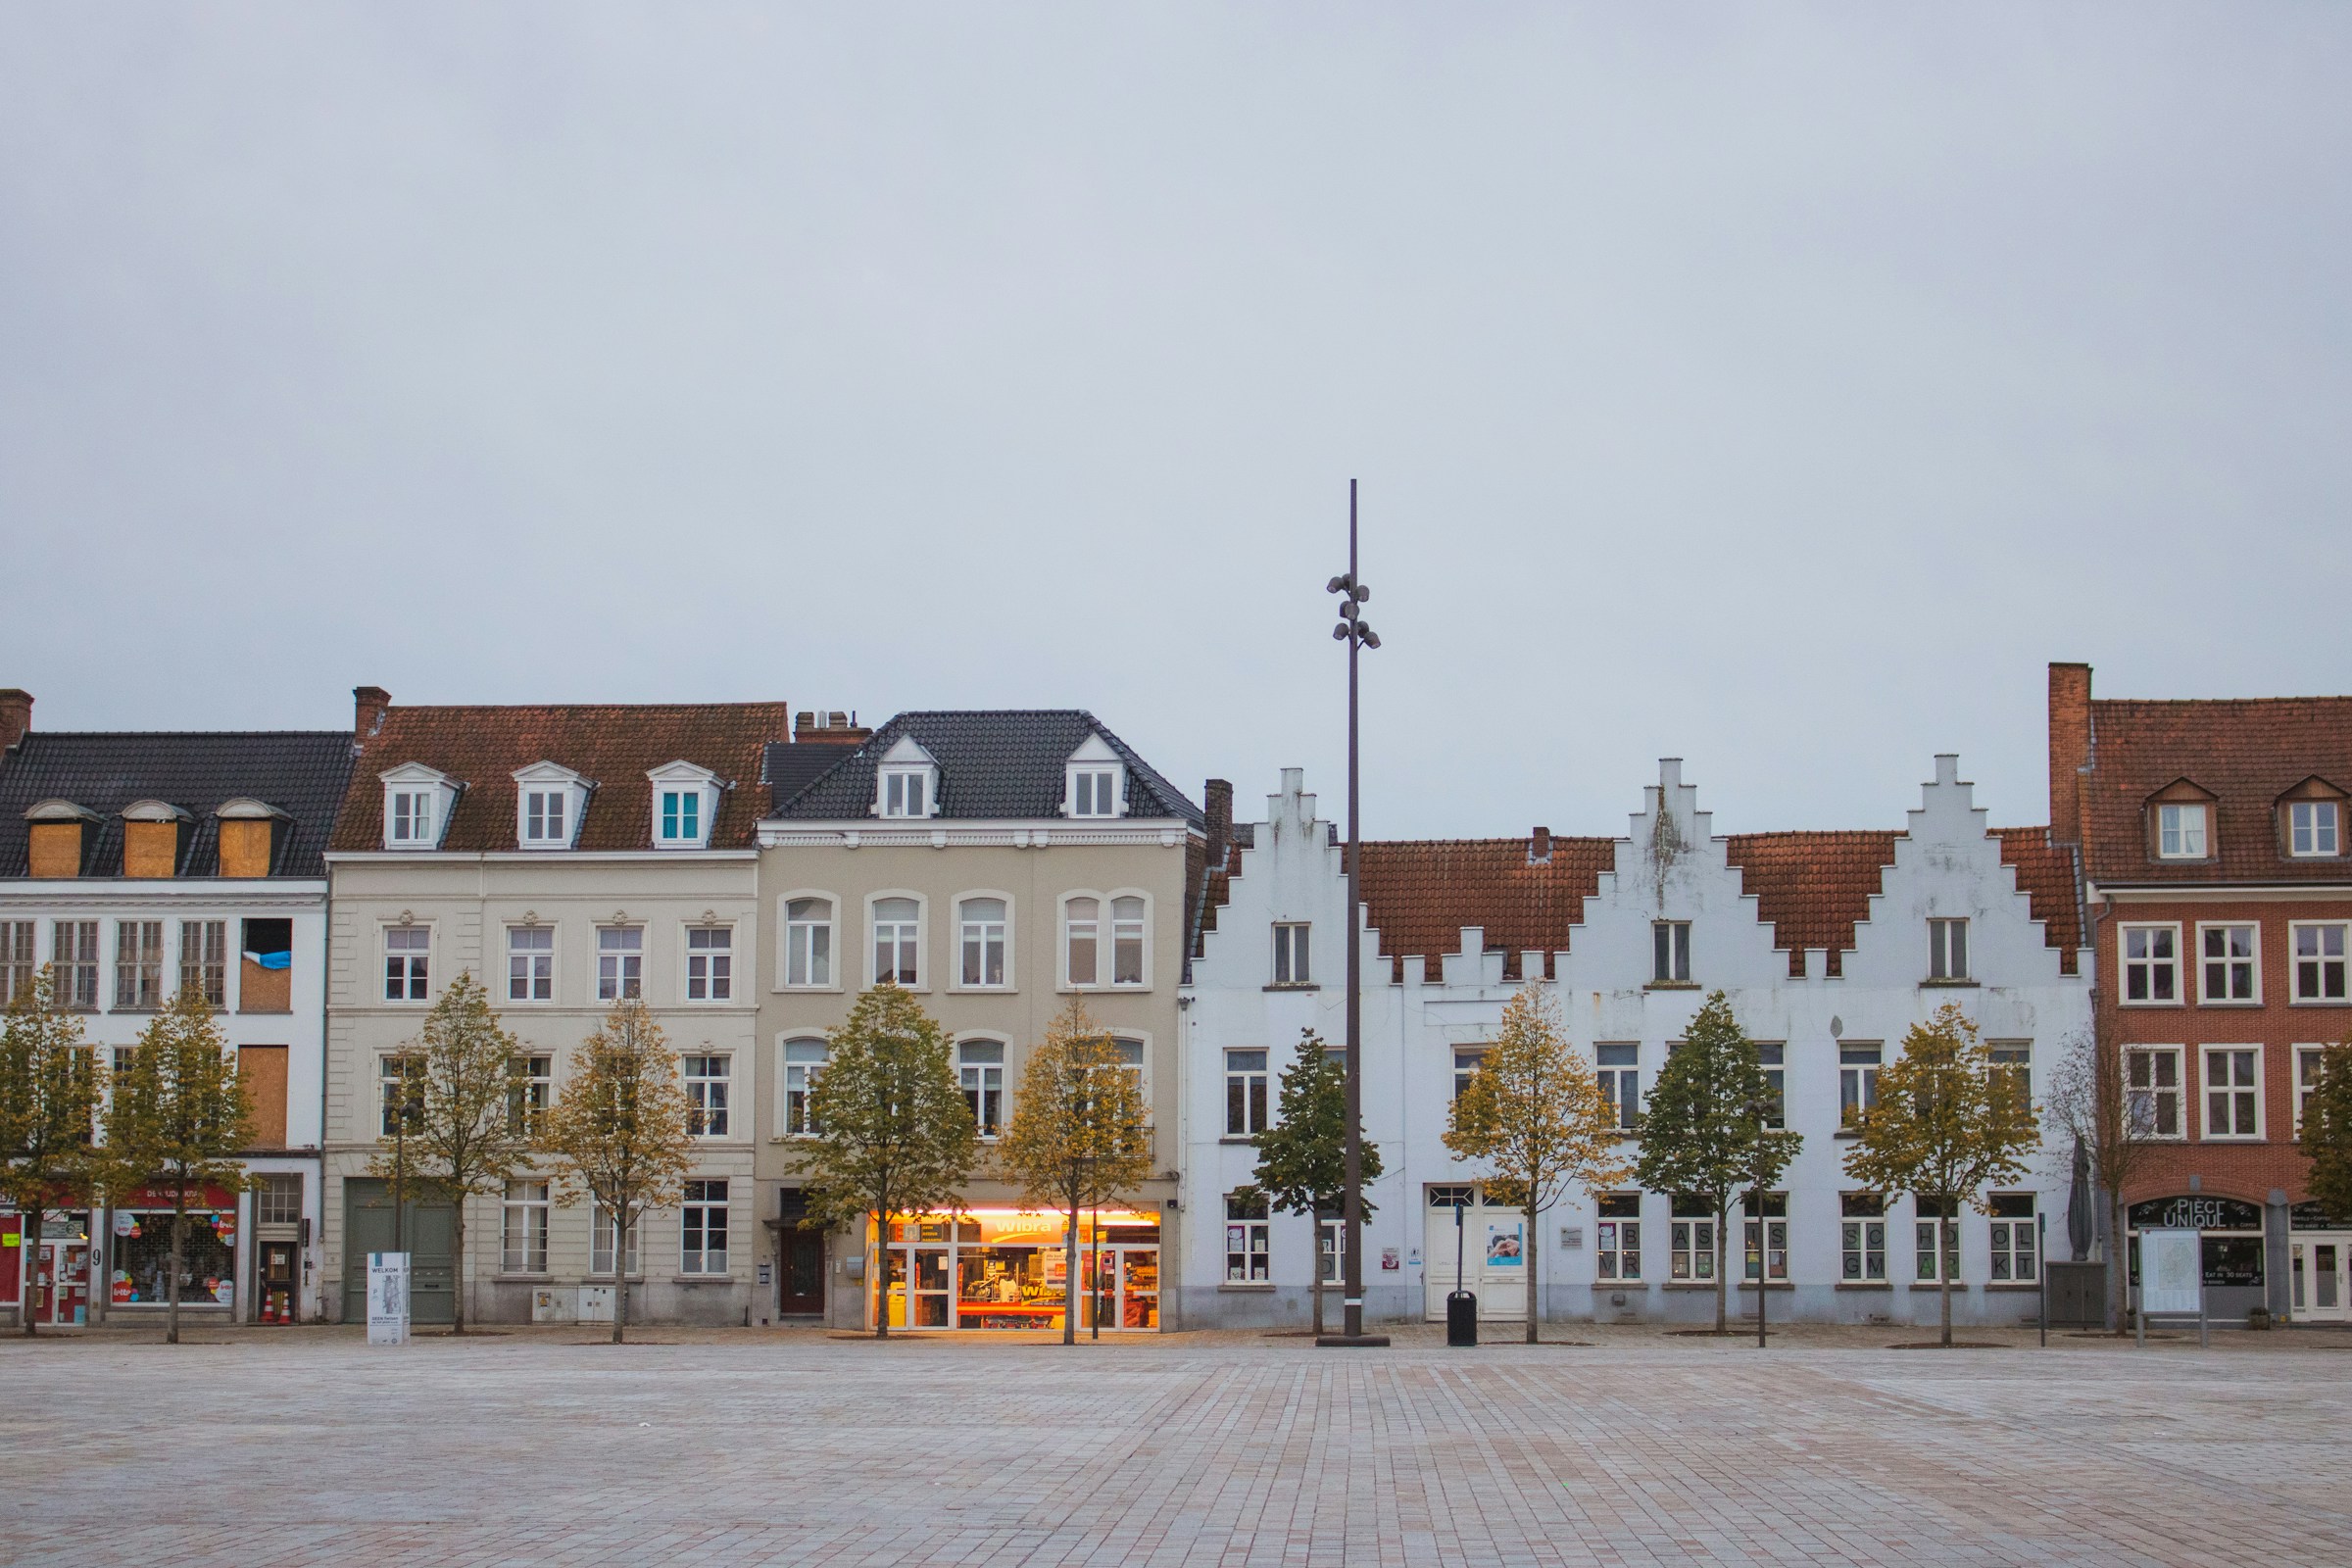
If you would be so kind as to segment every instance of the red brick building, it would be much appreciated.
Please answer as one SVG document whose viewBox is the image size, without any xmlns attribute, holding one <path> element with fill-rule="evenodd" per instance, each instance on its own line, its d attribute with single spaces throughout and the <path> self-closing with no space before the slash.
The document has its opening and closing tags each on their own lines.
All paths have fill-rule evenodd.
<svg viewBox="0 0 2352 1568">
<path fill-rule="evenodd" d="M 2300 1321 L 2344 1320 L 2352 1311 L 2352 1215 L 2327 1215 L 2307 1200 L 2307 1163 L 2295 1141 L 2301 1101 L 2321 1047 L 2352 1035 L 2352 697 L 2171 702 L 2092 698 L 2089 665 L 2049 666 L 2049 771 L 2053 835 L 2080 847 L 2095 955 L 2097 1010 L 2124 1060 L 2128 1099 L 2164 1147 L 2126 1198 L 2132 1226 L 2193 1224 L 2203 1231 L 2208 1302 L 2217 1316 L 2260 1306 Z"/>
</svg>

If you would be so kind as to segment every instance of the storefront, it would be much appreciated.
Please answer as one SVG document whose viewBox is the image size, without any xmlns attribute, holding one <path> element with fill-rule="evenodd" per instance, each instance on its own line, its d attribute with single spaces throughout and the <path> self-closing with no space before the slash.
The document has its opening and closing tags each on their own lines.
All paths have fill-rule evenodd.
<svg viewBox="0 0 2352 1568">
<path fill-rule="evenodd" d="M 2265 1304 L 2265 1246 L 2263 1209 L 2257 1204 L 2237 1200 L 2198 1195 L 2185 1195 L 2134 1202 L 2128 1208 L 2130 1282 L 2135 1292 L 2139 1282 L 2138 1235 L 2142 1229 L 2195 1229 L 2200 1231 L 2203 1280 L 2207 1311 L 2213 1318 L 2236 1317 Z"/>
<path fill-rule="evenodd" d="M 80 1326 L 90 1322 L 90 1278 L 92 1263 L 90 1214 L 85 1211 L 47 1210 L 32 1249 L 29 1307 L 38 1326 Z M 0 1214 L 0 1303 L 24 1308 L 27 1294 L 21 1289 L 24 1255 L 24 1217 L 13 1211 Z"/>
<path fill-rule="evenodd" d="M 958 1217 L 894 1221 L 880 1270 L 888 1324 L 901 1329 L 1061 1330 L 1071 1263 L 1065 1254 L 1065 1220 L 1050 1214 L 983 1208 Z M 1079 1330 L 1151 1331 L 1159 1329 L 1160 1223 L 1156 1214 L 1109 1211 L 1082 1214 L 1079 1230 Z"/>
<path fill-rule="evenodd" d="M 2290 1213 L 2289 1253 L 2290 1283 L 2289 1307 L 2291 1319 L 2298 1322 L 2352 1322 L 2352 1225 L 2330 1215 L 2316 1202 L 2296 1203 Z"/>
<path fill-rule="evenodd" d="M 125 1202 L 110 1211 L 109 1310 L 116 1312 L 163 1307 L 169 1303 L 173 1213 L 169 1194 L 151 1189 L 127 1195 Z M 236 1296 L 238 1198 L 227 1189 L 212 1188 L 191 1196 L 180 1247 L 179 1301 L 182 1308 L 233 1310 Z"/>
</svg>

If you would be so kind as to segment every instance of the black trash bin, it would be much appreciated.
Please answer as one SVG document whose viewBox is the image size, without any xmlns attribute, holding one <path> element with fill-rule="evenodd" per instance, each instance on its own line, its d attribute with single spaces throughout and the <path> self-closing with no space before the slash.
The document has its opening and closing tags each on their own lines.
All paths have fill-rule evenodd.
<svg viewBox="0 0 2352 1568">
<path fill-rule="evenodd" d="M 1448 1347 L 1475 1347 L 1478 1343 L 1478 1299 L 1474 1293 L 1457 1289 L 1446 1297 L 1446 1343 Z"/>
</svg>

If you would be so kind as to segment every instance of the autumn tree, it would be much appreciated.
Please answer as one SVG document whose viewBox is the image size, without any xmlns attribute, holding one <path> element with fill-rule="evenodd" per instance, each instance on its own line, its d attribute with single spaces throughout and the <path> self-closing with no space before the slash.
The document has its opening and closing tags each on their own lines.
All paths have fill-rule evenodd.
<svg viewBox="0 0 2352 1568">
<path fill-rule="evenodd" d="M 2035 1107 L 2012 1070 L 1996 1066 L 1972 1022 L 1957 1005 L 1948 1004 L 1907 1033 L 1899 1058 L 1880 1074 L 1877 1104 L 1863 1114 L 1843 1166 L 1853 1178 L 1878 1192 L 1904 1192 L 1936 1203 L 1941 1346 L 1951 1346 L 1951 1227 L 1961 1201 L 1985 1212 L 1984 1186 L 2021 1180 L 2040 1134 Z"/>
<path fill-rule="evenodd" d="M 828 1032 L 828 1057 L 810 1092 L 809 1132 L 798 1142 L 797 1168 L 806 1177 L 809 1214 L 830 1226 L 873 1224 L 878 1262 L 887 1255 L 891 1221 L 897 1216 L 958 1210 L 978 1151 L 978 1130 L 972 1109 L 963 1098 L 946 1034 L 909 992 L 885 985 L 860 995 L 845 1022 Z M 876 1338 L 887 1338 L 888 1282 L 877 1268 L 873 1326 Z"/>
<path fill-rule="evenodd" d="M 2075 1150 L 2080 1149 L 2108 1211 L 2107 1319 L 2109 1328 L 2120 1335 L 2126 1329 L 2128 1285 L 2123 1239 L 2128 1233 L 2125 1193 L 2135 1189 L 2150 1162 L 2182 1135 L 2180 1122 L 2190 1090 L 2178 1083 L 2156 1084 L 2155 1073 L 2177 1070 L 2176 1058 L 2154 1054 L 2144 1057 L 2140 1068 L 2151 1080 L 2136 1086 L 2131 1082 L 2132 1068 L 2104 1022 L 2107 1004 L 2094 1002 L 2094 1024 L 2070 1038 L 2061 1049 L 2047 1079 L 2046 1115 L 2071 1146 L 2064 1151 L 2071 1181 Z"/>
<path fill-rule="evenodd" d="M 2305 1101 L 2297 1142 L 2310 1163 L 2307 1185 L 2311 1198 L 2332 1217 L 2352 1215 L 2352 1036 L 2326 1049 L 2321 1055 L 2318 1079 Z"/>
<path fill-rule="evenodd" d="M 140 1188 L 170 1196 L 172 1210 L 172 1238 L 167 1292 L 167 1342 L 178 1343 L 180 1298 L 188 1212 L 210 1188 L 240 1190 L 251 1184 L 237 1153 L 251 1146 L 255 1136 L 250 1103 L 238 1079 L 235 1060 L 217 1022 L 212 1004 L 199 988 L 183 988 L 142 1032 L 126 1070 L 118 1074 L 105 1119 L 105 1182 L 115 1201 Z"/>
<path fill-rule="evenodd" d="M 503 1194 L 507 1182 L 530 1160 L 529 1127 L 518 1111 L 523 1085 L 517 1077 L 517 1041 L 502 1027 L 484 987 L 466 971 L 461 971 L 432 1005 L 417 1036 L 401 1050 L 409 1106 L 388 1149 L 380 1144 L 369 1164 L 369 1174 L 394 1181 L 397 1193 L 411 1179 L 452 1201 L 460 1278 L 455 1297 L 453 1332 L 465 1334 L 464 1259 L 466 1255 L 466 1208 L 471 1198 Z"/>
<path fill-rule="evenodd" d="M 1129 1070 L 1116 1042 L 1090 1019 L 1082 1001 L 1074 998 L 1029 1053 L 998 1156 L 1023 1189 L 1024 1200 L 1065 1215 L 1065 1275 L 1064 1345 L 1075 1343 L 1079 1287 L 1079 1213 L 1086 1207 L 1130 1201 L 1124 1195 L 1152 1174 L 1150 1118 L 1137 1074 Z"/>
<path fill-rule="evenodd" d="M 1311 1029 L 1302 1030 L 1294 1060 L 1281 1074 L 1276 1122 L 1253 1139 L 1258 1154 L 1252 1185 L 1240 1196 L 1263 1196 L 1274 1209 L 1312 1217 L 1312 1324 L 1318 1338 L 1325 1332 L 1322 1215 L 1339 1208 L 1344 1199 L 1346 1168 L 1346 1070 L 1344 1054 L 1333 1052 Z M 1377 1146 L 1367 1140 L 1360 1144 L 1360 1180 L 1367 1189 L 1382 1171 Z M 1367 1219 L 1374 1207 L 1367 1199 L 1362 1205 Z"/>
<path fill-rule="evenodd" d="M 633 997 L 616 1002 L 600 1027 L 584 1038 L 567 1080 L 545 1120 L 542 1146 L 554 1158 L 560 1201 L 570 1206 L 585 1197 L 612 1231 L 614 1243 L 615 1303 L 612 1340 L 623 1341 L 628 1311 L 628 1242 L 644 1213 L 678 1204 L 692 1157 L 688 1097 L 680 1081 L 678 1059 L 641 1000 Z"/>
<path fill-rule="evenodd" d="M 1618 1134 L 1614 1107 L 1603 1094 L 1592 1068 L 1565 1040 L 1552 1002 L 1532 977 L 1506 1004 L 1499 1033 L 1450 1108 L 1444 1143 L 1457 1157 L 1485 1163 L 1490 1171 L 1483 1184 L 1491 1195 L 1521 1209 L 1525 1219 L 1526 1342 L 1535 1344 L 1539 1338 L 1538 1235 L 1541 1217 L 1574 1187 L 1589 1189 L 1624 1181 L 1630 1170 L 1614 1150 Z"/>
<path fill-rule="evenodd" d="M 86 1044 L 78 1017 L 56 1004 L 52 970 L 45 965 L 9 1003 L 0 1029 L 0 1195 L 14 1204 L 20 1215 L 20 1316 L 24 1334 L 34 1335 L 37 1321 L 29 1282 L 33 1281 L 42 1215 L 48 1207 L 84 1205 L 99 1172 L 94 1138 L 101 1090 L 94 1051 Z"/>
<path fill-rule="evenodd" d="M 1641 1185 L 1650 1190 L 1704 1199 L 1713 1216 L 1713 1263 L 1717 1333 L 1728 1332 L 1727 1235 L 1734 1197 L 1743 1189 L 1761 1199 L 1801 1148 L 1801 1135 L 1770 1125 L 1783 1117 L 1757 1047 L 1739 1023 L 1723 991 L 1710 994 L 1670 1053 L 1642 1107 L 1640 1123 L 1642 1150 L 1635 1168 Z M 1759 1259 L 1759 1334 L 1762 1328 L 1769 1259 Z"/>
</svg>

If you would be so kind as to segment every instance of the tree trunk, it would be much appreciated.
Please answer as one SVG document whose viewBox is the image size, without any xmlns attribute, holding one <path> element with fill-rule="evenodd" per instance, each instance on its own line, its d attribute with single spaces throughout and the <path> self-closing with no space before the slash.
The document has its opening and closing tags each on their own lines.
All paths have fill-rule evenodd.
<svg viewBox="0 0 2352 1568">
<path fill-rule="evenodd" d="M 625 1203 L 615 1205 L 613 1211 L 616 1225 L 614 1261 L 615 1271 L 615 1298 L 613 1322 L 611 1344 L 623 1344 L 629 1295 L 629 1261 L 626 1250 L 635 1215 Z"/>
<path fill-rule="evenodd" d="M 453 1336 L 465 1335 L 465 1312 L 466 1278 L 466 1195 L 462 1192 L 457 1195 L 455 1205 L 454 1236 L 455 1249 L 453 1262 Z"/>
<path fill-rule="evenodd" d="M 1526 1312 L 1525 1343 L 1532 1345 L 1539 1343 L 1540 1295 L 1537 1271 L 1538 1248 L 1536 1233 L 1537 1212 L 1532 1206 L 1523 1210 L 1524 1223 L 1522 1266 L 1525 1270 Z M 1530 1192 L 1535 1189 L 1531 1181 Z"/>
<path fill-rule="evenodd" d="M 1074 1346 L 1076 1335 L 1076 1312 L 1079 1275 L 1078 1233 L 1078 1204 L 1074 1200 L 1068 1212 L 1065 1236 L 1065 1301 L 1063 1341 L 1064 1346 Z"/>
<path fill-rule="evenodd" d="M 1715 1299 L 1716 1310 L 1715 1333 L 1728 1334 L 1727 1303 L 1727 1285 L 1725 1270 L 1727 1208 L 1719 1208 L 1715 1215 L 1714 1225 Z"/>
<path fill-rule="evenodd" d="M 1321 1269 L 1321 1239 L 1323 1219 L 1320 1209 L 1310 1209 L 1310 1247 L 1313 1252 L 1310 1277 L 1312 1327 L 1314 1335 L 1319 1339 L 1325 1332 L 1324 1284 Z"/>
<path fill-rule="evenodd" d="M 185 1216 L 185 1188 L 179 1190 L 172 1224 L 172 1234 L 168 1284 L 168 1322 L 167 1343 L 176 1345 L 179 1341 L 179 1312 Z"/>
<path fill-rule="evenodd" d="M 1758 1320 L 1757 1344 L 1759 1348 L 1765 1348 L 1767 1341 L 1767 1305 L 1769 1279 L 1769 1230 L 1767 1217 L 1759 1212 L 1759 1266 L 1757 1314 Z"/>
<path fill-rule="evenodd" d="M 874 1336 L 880 1341 L 888 1338 L 887 1263 L 888 1240 L 887 1208 L 878 1208 L 875 1213 L 873 1237 Z"/>
<path fill-rule="evenodd" d="M 2129 1285 L 2128 1211 L 2117 1187 L 2109 1190 L 2109 1233 L 2106 1246 L 2107 1310 L 2110 1331 L 2120 1338 L 2129 1331 Z"/>
<path fill-rule="evenodd" d="M 37 1335 L 37 1316 L 33 1303 L 33 1284 L 37 1261 L 37 1233 L 41 1229 L 46 1210 L 44 1205 L 34 1204 L 29 1217 L 21 1212 L 19 1303 L 22 1328 L 26 1337 Z"/>
<path fill-rule="evenodd" d="M 1948 1228 L 1951 1222 L 1948 1202 L 1938 1215 L 1936 1234 L 1940 1319 L 1940 1348 L 1952 1348 L 1950 1256 Z"/>
</svg>

